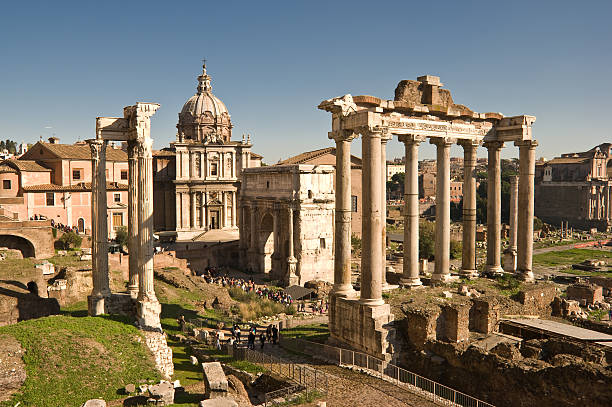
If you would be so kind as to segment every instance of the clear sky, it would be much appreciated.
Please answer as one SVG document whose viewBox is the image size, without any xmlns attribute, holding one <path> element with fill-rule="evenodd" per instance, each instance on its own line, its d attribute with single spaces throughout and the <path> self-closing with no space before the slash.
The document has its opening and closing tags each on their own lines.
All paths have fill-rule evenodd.
<svg viewBox="0 0 612 407">
<path fill-rule="evenodd" d="M 175 139 L 177 115 L 185 101 L 196 92 L 196 77 L 201 71 L 201 59 L 206 57 L 214 93 L 228 106 L 234 125 L 234 139 L 251 132 L 254 148 L 268 164 L 301 152 L 332 145 L 327 137 L 331 115 L 315 108 L 321 100 L 345 94 L 368 94 L 392 100 L 397 82 L 425 74 L 438 75 L 456 101 L 480 112 L 497 111 L 506 115 L 529 114 L 537 116 L 533 134 L 540 143 L 537 155 L 550 158 L 564 152 L 585 150 L 612 138 L 608 122 L 612 105 L 612 1 L 397 1 L 313 1 L 146 1 L 58 1 L 2 1 L 0 15 L 0 139 L 33 142 L 55 134 L 64 143 L 94 137 L 95 116 L 122 116 L 122 107 L 140 101 L 161 103 L 151 125 L 156 148 L 166 147 Z M 388 157 L 403 156 L 401 143 L 389 142 Z M 435 157 L 434 146 L 422 146 L 420 157 Z M 506 145 L 504 157 L 518 156 L 517 148 Z M 355 152 L 360 153 L 358 141 L 353 143 Z"/>
</svg>

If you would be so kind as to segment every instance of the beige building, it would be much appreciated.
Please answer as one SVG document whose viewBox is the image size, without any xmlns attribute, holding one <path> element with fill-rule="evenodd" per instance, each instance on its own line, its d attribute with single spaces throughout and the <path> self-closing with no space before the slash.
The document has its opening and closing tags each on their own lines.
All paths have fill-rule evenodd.
<svg viewBox="0 0 612 407">
<path fill-rule="evenodd" d="M 280 280 L 287 285 L 302 284 L 311 280 L 333 281 L 333 248 L 334 198 L 333 167 L 328 165 L 278 165 L 245 169 L 242 174 L 242 189 L 240 195 L 240 202 L 242 219 L 240 230 L 240 250 L 243 267 L 257 272 L 270 274 L 272 278 Z"/>
<path fill-rule="evenodd" d="M 155 224 L 157 230 L 175 230 L 179 240 L 194 239 L 211 229 L 220 229 L 237 232 L 238 228 L 237 206 L 241 172 L 245 168 L 261 166 L 262 157 L 251 152 L 251 140 L 243 135 L 242 141 L 231 141 L 232 125 L 229 112 L 223 102 L 212 93 L 211 79 L 203 65 L 203 72 L 198 78 L 197 92 L 184 105 L 179 115 L 176 140 L 169 149 L 154 153 L 154 182 L 157 188 L 156 196 L 163 204 L 156 203 Z M 174 212 L 174 220 L 169 214 Z"/>
<path fill-rule="evenodd" d="M 386 173 L 387 181 L 391 181 L 392 177 L 397 174 L 406 172 L 405 171 L 405 164 L 387 163 L 386 166 Z"/>
<path fill-rule="evenodd" d="M 362 160 L 351 154 L 351 225 L 352 235 L 361 236 L 362 214 L 362 195 L 361 172 Z M 335 168 L 336 162 L 336 147 L 329 147 L 303 153 L 280 161 L 277 165 L 301 164 L 322 165 L 331 165 Z M 334 186 L 335 185 L 335 170 L 334 171 Z"/>
</svg>

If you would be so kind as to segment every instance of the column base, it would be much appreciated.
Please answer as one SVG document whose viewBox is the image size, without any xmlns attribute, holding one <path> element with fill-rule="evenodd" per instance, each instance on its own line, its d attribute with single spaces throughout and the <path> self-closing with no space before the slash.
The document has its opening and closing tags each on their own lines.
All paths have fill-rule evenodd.
<svg viewBox="0 0 612 407">
<path fill-rule="evenodd" d="M 289 286 L 295 285 L 299 285 L 300 283 L 300 279 L 298 275 L 296 274 L 297 268 L 297 260 L 295 257 L 291 256 L 287 258 L 287 264 L 288 262 L 287 269 L 286 280 Z"/>
<path fill-rule="evenodd" d="M 503 275 L 504 273 L 504 269 L 500 266 L 502 265 L 486 265 L 486 269 L 485 267 L 486 272 L 495 275 Z"/>
<path fill-rule="evenodd" d="M 107 314 L 106 309 L 106 302 L 110 299 L 110 295 L 106 296 L 102 295 L 91 295 L 87 297 L 88 303 L 88 316 L 97 316 Z"/>
<path fill-rule="evenodd" d="M 156 297 L 150 298 L 140 298 L 137 302 L 137 321 L 141 328 L 147 330 L 161 330 L 160 314 L 161 312 L 161 305 Z"/>
<path fill-rule="evenodd" d="M 478 270 L 474 269 L 462 269 L 460 272 L 461 277 L 464 277 L 470 279 L 474 278 L 478 278 L 479 276 Z"/>
<path fill-rule="evenodd" d="M 341 285 L 334 285 L 331 292 L 330 291 L 330 295 L 334 295 L 338 297 L 347 298 L 352 298 L 356 297 L 358 292 L 355 290 L 351 284 L 343 284 Z"/>
<path fill-rule="evenodd" d="M 399 282 L 399 285 L 403 288 L 414 289 L 423 287 L 423 284 L 419 277 L 415 277 L 417 278 L 401 278 Z"/>
<path fill-rule="evenodd" d="M 522 271 L 518 270 L 516 274 L 517 278 L 522 281 L 527 282 L 535 282 L 535 277 L 532 271 L 528 270 L 529 271 Z"/>
<path fill-rule="evenodd" d="M 385 303 L 384 299 L 380 298 L 381 299 L 364 299 L 360 298 L 358 301 L 360 304 L 370 306 L 377 306 L 384 305 Z"/>
<path fill-rule="evenodd" d="M 399 288 L 399 285 L 395 285 L 389 284 L 386 282 L 385 281 L 382 285 L 382 291 L 388 291 Z"/>
<path fill-rule="evenodd" d="M 138 297 L 139 287 L 137 286 L 128 286 L 128 292 L 132 298 L 136 299 Z"/>
</svg>

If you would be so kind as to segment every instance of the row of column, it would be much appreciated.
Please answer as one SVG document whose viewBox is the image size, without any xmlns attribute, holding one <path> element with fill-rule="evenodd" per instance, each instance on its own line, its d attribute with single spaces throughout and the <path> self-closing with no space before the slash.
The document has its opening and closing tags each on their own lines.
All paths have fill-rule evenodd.
<svg viewBox="0 0 612 407">
<path fill-rule="evenodd" d="M 193 192 L 177 192 L 176 196 L 177 218 L 177 227 L 181 229 L 190 228 L 201 229 L 205 229 L 209 227 L 207 223 L 208 209 L 206 192 L 202 191 L 197 191 Z M 219 216 L 219 223 L 218 228 L 229 227 L 227 226 L 236 227 L 236 191 L 221 191 L 222 197 L 222 210 Z M 189 221 L 188 225 L 183 225 L 183 197 L 186 193 L 189 197 Z M 228 214 L 231 218 L 228 223 Z M 231 198 L 231 208 L 229 201 Z M 198 217 L 198 211 L 200 216 Z"/>
<path fill-rule="evenodd" d="M 128 230 L 129 274 L 128 290 L 141 303 L 158 303 L 154 292 L 153 273 L 153 185 L 152 162 L 152 139 L 128 141 L 128 166 L 129 171 L 128 196 Z M 93 241 L 92 250 L 93 286 L 92 295 L 95 305 L 89 312 L 93 315 L 99 315 L 105 312 L 103 300 L 110 297 L 110 292 L 108 265 L 108 246 L 106 186 L 106 151 L 107 141 L 97 139 L 88 141 L 92 154 L 92 233 Z"/>
<path fill-rule="evenodd" d="M 236 178 L 236 158 L 234 152 L 216 152 L 219 158 L 210 160 L 208 158 L 208 154 L 204 152 L 198 152 L 180 151 L 177 153 L 179 160 L 179 178 L 200 179 L 212 178 L 231 179 Z M 208 167 L 213 164 L 217 164 L 217 172 L 213 175 Z M 225 169 L 225 158 L 231 159 L 231 165 L 229 169 Z M 187 156 L 185 166 L 183 162 L 183 156 Z"/>
<path fill-rule="evenodd" d="M 363 195 L 361 282 L 360 301 L 365 304 L 374 305 L 382 304 L 382 288 L 384 283 L 386 243 L 384 239 L 386 203 L 383 165 L 384 148 L 388 135 L 383 131 L 363 130 L 362 135 L 362 191 Z M 350 143 L 357 135 L 349 130 L 340 130 L 330 134 L 336 143 L 336 184 L 334 294 L 342 296 L 352 296 L 350 260 L 351 256 L 350 245 L 351 200 Z M 418 229 L 419 224 L 418 177 L 418 145 L 426 139 L 416 135 L 402 135 L 398 138 L 405 144 L 404 264 L 401 284 L 405 286 L 418 286 L 422 284 L 419 277 Z M 518 205 L 521 209 L 516 220 L 518 230 L 517 234 L 518 270 L 526 280 L 532 279 L 533 228 L 535 157 L 536 140 L 514 142 L 519 148 L 519 162 Z M 450 256 L 450 147 L 456 140 L 443 137 L 429 138 L 437 149 L 435 268 L 431 280 L 444 282 L 450 278 L 449 262 Z M 500 152 L 504 142 L 493 141 L 484 143 L 488 150 L 487 271 L 501 272 L 501 167 Z M 458 143 L 464 148 L 464 186 L 462 274 L 476 275 L 476 185 L 475 174 L 477 141 L 463 140 Z"/>
<path fill-rule="evenodd" d="M 603 186 L 594 186 L 595 191 L 590 193 L 589 200 L 589 219 L 605 220 L 609 220 L 612 216 L 612 212 L 610 208 L 611 199 L 610 198 L 611 189 L 609 185 Z"/>
</svg>

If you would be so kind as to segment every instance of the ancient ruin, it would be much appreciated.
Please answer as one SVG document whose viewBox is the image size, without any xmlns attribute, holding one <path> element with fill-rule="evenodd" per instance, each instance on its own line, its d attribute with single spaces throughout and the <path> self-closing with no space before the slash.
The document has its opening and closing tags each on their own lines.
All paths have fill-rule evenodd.
<svg viewBox="0 0 612 407">
<path fill-rule="evenodd" d="M 402 80 L 395 89 L 395 100 L 385 100 L 371 96 L 342 96 L 323 101 L 318 108 L 332 113 L 332 130 L 328 136 L 336 142 L 336 193 L 334 289 L 330 307 L 330 330 L 332 338 L 374 355 L 389 358 L 392 329 L 385 326 L 394 319 L 382 297 L 385 266 L 384 245 L 384 172 L 386 144 L 395 134 L 406 148 L 405 185 L 404 269 L 401 284 L 407 287 L 421 286 L 418 263 L 418 145 L 427 140 L 437 148 L 435 269 L 431 283 L 445 283 L 451 279 L 449 267 L 450 221 L 450 146 L 460 144 L 464 150 L 463 256 L 461 274 L 468 276 L 476 275 L 475 251 L 476 203 L 474 169 L 477 147 L 482 144 L 488 149 L 487 272 L 501 274 L 501 185 L 500 151 L 508 141 L 519 147 L 520 163 L 518 191 L 517 248 L 517 276 L 526 281 L 533 280 L 532 268 L 535 150 L 537 143 L 532 137 L 531 127 L 536 117 L 526 115 L 506 117 L 499 113 L 477 113 L 463 105 L 455 104 L 449 90 L 442 89 L 439 77 L 426 75 L 414 80 Z M 363 189 L 361 285 L 358 299 L 352 288 L 350 270 L 351 249 L 350 210 L 350 142 L 360 135 L 362 139 L 363 164 L 362 181 Z"/>
<path fill-rule="evenodd" d="M 147 346 L 155 353 L 156 364 L 165 375 L 171 376 L 173 369 L 171 352 L 162 333 L 160 320 L 161 306 L 155 295 L 153 267 L 153 200 L 152 141 L 150 135 L 150 119 L 159 107 L 157 103 L 138 103 L 124 108 L 124 117 L 97 117 L 96 122 L 96 138 L 88 141 L 92 155 L 92 260 L 93 290 L 88 299 L 88 314 L 94 316 L 102 314 L 123 313 L 135 305 L 138 324 L 145 332 Z M 106 176 L 106 145 L 111 140 L 128 142 L 129 181 L 128 186 L 128 225 L 129 277 L 128 293 L 111 293 L 109 284 L 107 222 L 106 216 L 98 216 L 107 213 Z"/>
<path fill-rule="evenodd" d="M 243 268 L 263 273 L 267 273 L 287 285 L 303 284 L 311 280 L 333 281 L 333 255 L 332 251 L 333 233 L 333 167 L 326 165 L 278 165 L 244 169 L 240 194 L 241 221 L 240 234 L 240 251 Z"/>
</svg>

